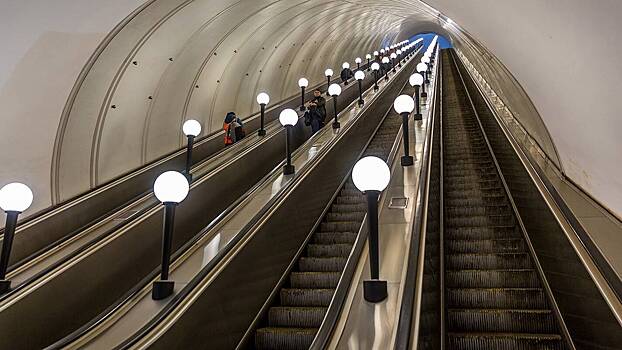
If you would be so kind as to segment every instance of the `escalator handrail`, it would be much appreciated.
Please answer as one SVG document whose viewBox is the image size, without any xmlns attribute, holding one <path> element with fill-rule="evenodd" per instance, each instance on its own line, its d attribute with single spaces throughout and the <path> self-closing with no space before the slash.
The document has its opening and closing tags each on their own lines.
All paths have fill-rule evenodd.
<svg viewBox="0 0 622 350">
<path fill-rule="evenodd" d="M 268 213 L 273 210 L 276 204 L 283 201 L 287 196 L 306 176 L 332 148 L 362 116 L 372 103 L 369 103 L 364 106 L 353 121 L 346 126 L 335 138 L 331 139 L 310 162 L 308 165 L 295 174 L 293 179 L 286 184 L 281 190 L 279 194 L 271 198 L 255 216 L 240 230 L 236 236 L 223 247 L 184 288 L 172 298 L 163 309 L 137 332 L 114 349 L 129 349 L 143 338 L 170 316 L 170 313 L 177 309 L 181 302 L 188 298 L 191 293 L 195 293 L 197 288 L 201 283 L 231 252 L 243 238 L 245 238 L 258 230 L 257 226 Z M 284 162 L 282 162 L 274 168 L 279 171 L 283 167 Z M 349 106 L 353 106 L 358 101 L 354 100 Z M 342 110 L 345 111 L 350 110 L 347 108 Z"/>
<path fill-rule="evenodd" d="M 401 350 L 416 349 L 417 343 L 410 340 L 416 338 L 418 331 L 418 322 L 420 315 L 421 296 L 422 292 L 419 281 L 423 278 L 424 261 L 422 261 L 426 234 L 430 175 L 432 156 L 432 145 L 434 134 L 434 120 L 437 116 L 436 105 L 436 100 L 440 90 L 439 75 L 441 63 L 440 50 L 438 48 L 436 53 L 435 80 L 435 90 L 431 98 L 428 116 L 428 127 L 423 153 L 423 162 L 420 170 L 416 204 L 420 203 L 420 207 L 416 209 L 415 219 L 409 245 L 408 256 L 405 278 L 403 282 L 403 292 L 394 346 L 394 350 Z"/>
<path fill-rule="evenodd" d="M 324 318 L 318 331 L 310 347 L 310 350 L 318 350 L 325 349 L 331 339 L 333 332 L 338 321 L 351 285 L 357 266 L 363 252 L 369 234 L 367 224 L 367 212 L 364 217 L 352 250 L 349 256 L 330 303 Z M 400 127 L 390 151 L 387 161 L 389 165 L 393 164 L 400 147 L 404 130 Z M 418 54 L 420 50 L 418 48 L 413 58 L 413 62 L 417 62 Z M 384 190 L 379 200 L 380 203 L 387 194 Z M 350 176 L 351 170 L 344 179 L 344 184 Z M 389 109 L 383 119 L 387 118 L 392 109 Z M 406 81 L 402 90 L 405 88 L 409 81 Z M 359 157 L 360 158 L 365 150 L 364 148 Z M 330 208 L 331 202 L 327 208 Z"/>
</svg>

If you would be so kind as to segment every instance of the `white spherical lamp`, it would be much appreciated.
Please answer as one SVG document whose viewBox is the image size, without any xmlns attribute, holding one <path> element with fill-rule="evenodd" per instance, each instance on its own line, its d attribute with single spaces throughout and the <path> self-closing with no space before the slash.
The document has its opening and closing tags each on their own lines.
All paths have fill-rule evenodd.
<svg viewBox="0 0 622 350">
<path fill-rule="evenodd" d="M 187 136 L 191 136 L 195 137 L 199 135 L 201 131 L 201 125 L 198 121 L 191 119 L 184 122 L 184 123 L 182 127 L 183 133 Z"/>
<path fill-rule="evenodd" d="M 373 54 L 374 56 L 378 56 L 379 54 L 379 52 L 378 51 L 374 51 Z"/>
<path fill-rule="evenodd" d="M 428 64 L 430 63 L 430 58 L 426 56 L 424 56 L 421 60 L 421 62 Z"/>
<path fill-rule="evenodd" d="M 397 58 L 397 54 L 395 53 L 391 53 L 390 58 L 393 59 Z"/>
<path fill-rule="evenodd" d="M 374 71 L 378 71 L 380 69 L 380 65 L 376 62 L 374 62 L 373 64 L 372 62 L 371 69 Z"/>
<path fill-rule="evenodd" d="M 411 96 L 405 95 L 399 95 L 394 101 L 394 110 L 399 114 L 406 113 L 410 113 L 414 110 L 415 106 L 415 102 Z"/>
<path fill-rule="evenodd" d="M 352 171 L 352 179 L 354 184 L 361 192 L 372 191 L 383 191 L 388 186 L 390 179 L 390 170 L 386 163 L 380 158 L 372 156 L 368 156 L 361 159 L 356 163 Z"/>
<path fill-rule="evenodd" d="M 355 63 L 358 64 L 362 63 L 362 59 L 359 57 L 358 56 L 355 60 Z"/>
<path fill-rule="evenodd" d="M 402 53 L 403 52 L 399 49 L 396 51 L 397 55 L 401 55 Z"/>
<path fill-rule="evenodd" d="M 332 96 L 338 96 L 341 94 L 342 90 L 340 85 L 338 84 L 331 84 L 328 89 L 329 95 Z"/>
<path fill-rule="evenodd" d="M 158 176 L 154 184 L 154 192 L 156 197 L 163 203 L 179 203 L 185 199 L 189 191 L 189 184 L 187 178 L 182 173 L 175 171 L 167 171 Z"/>
<path fill-rule="evenodd" d="M 427 71 L 427 65 L 425 63 L 421 62 L 422 63 L 417 64 L 416 69 L 419 73 Z"/>
<path fill-rule="evenodd" d="M 371 54 L 366 54 L 366 56 L 365 56 L 367 60 L 369 60 L 373 57 L 372 56 Z"/>
<path fill-rule="evenodd" d="M 365 74 L 364 72 L 359 70 L 360 71 L 355 72 L 354 76 L 355 80 L 359 81 L 364 79 L 365 78 Z"/>
<path fill-rule="evenodd" d="M 297 112 L 292 109 L 284 109 L 284 110 L 280 112 L 279 119 L 280 123 L 284 126 L 295 126 L 298 120 L 298 116 Z"/>
<path fill-rule="evenodd" d="M 33 194 L 30 188 L 24 184 L 15 182 L 14 183 L 10 183 L 4 186 L 0 190 L 0 208 L 6 212 L 18 212 L 20 213 L 28 209 L 31 205 L 33 201 Z"/>
<path fill-rule="evenodd" d="M 414 73 L 416 74 L 412 74 L 409 78 L 409 84 L 414 87 L 415 86 L 420 86 L 422 85 L 424 80 L 422 75 L 418 73 Z"/>
<path fill-rule="evenodd" d="M 257 100 L 258 104 L 263 105 L 261 104 L 266 105 L 269 103 L 270 99 L 268 94 L 264 92 L 262 92 L 257 95 Z"/>
<path fill-rule="evenodd" d="M 343 70 L 344 69 L 348 69 L 350 68 L 350 64 L 348 62 L 344 62 L 342 65 Z"/>
<path fill-rule="evenodd" d="M 300 78 L 298 82 L 298 86 L 302 88 L 306 88 L 308 86 L 309 82 L 306 78 Z"/>
<path fill-rule="evenodd" d="M 385 57 L 382 58 L 382 63 L 386 64 L 390 62 L 389 58 L 385 56 Z"/>
<path fill-rule="evenodd" d="M 326 77 L 332 77 L 334 73 L 332 69 L 326 69 L 324 73 Z"/>
</svg>

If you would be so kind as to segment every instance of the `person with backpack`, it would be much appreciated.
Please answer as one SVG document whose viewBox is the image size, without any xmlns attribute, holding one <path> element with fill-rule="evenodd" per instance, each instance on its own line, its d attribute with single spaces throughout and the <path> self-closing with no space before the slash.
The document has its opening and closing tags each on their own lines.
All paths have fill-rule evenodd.
<svg viewBox="0 0 622 350">
<path fill-rule="evenodd" d="M 310 102 L 315 104 L 316 105 L 319 112 L 322 116 L 322 120 L 324 123 L 327 115 L 326 107 L 325 104 L 326 104 L 326 100 L 322 95 L 321 91 L 317 88 L 314 92 L 313 98 Z"/>
<path fill-rule="evenodd" d="M 230 145 L 244 138 L 245 134 L 242 121 L 238 118 L 234 112 L 228 112 L 224 120 L 223 127 L 225 135 L 224 139 L 225 145 Z"/>
</svg>

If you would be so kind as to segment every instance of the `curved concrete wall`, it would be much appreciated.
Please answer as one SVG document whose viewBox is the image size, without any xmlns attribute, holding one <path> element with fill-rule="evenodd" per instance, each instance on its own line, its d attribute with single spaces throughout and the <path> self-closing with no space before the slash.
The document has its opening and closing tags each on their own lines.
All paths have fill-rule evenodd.
<svg viewBox="0 0 622 350">
<path fill-rule="evenodd" d="M 53 7 L 45 0 L 31 0 L 0 4 L 0 31 L 13 34 L 1 39 L 6 50 L 0 57 L 0 102 L 3 106 L 0 148 L 17 151 L 1 154 L 0 185 L 16 179 L 32 185 L 37 196 L 32 212 L 60 202 L 121 175 L 183 145 L 180 126 L 187 117 L 201 120 L 208 132 L 219 129 L 225 112 L 231 109 L 244 116 L 256 111 L 254 96 L 265 89 L 275 102 L 297 93 L 296 79 L 305 75 L 313 84 L 323 82 L 323 70 L 328 67 L 335 69 L 383 45 L 424 31 L 436 31 L 448 37 L 477 67 L 548 156 L 565 174 L 615 213 L 622 213 L 621 142 L 616 133 L 622 122 L 616 116 L 615 93 L 622 74 L 620 48 L 611 35 L 621 29 L 614 16 L 622 11 L 622 4 L 614 0 L 591 3 L 577 0 L 527 1 L 522 2 L 429 0 L 426 4 L 417 0 L 384 1 L 302 0 L 170 0 L 130 1 L 58 0 Z M 439 11 L 455 20 L 456 25 L 447 25 Z M 16 131 L 30 129 L 27 137 Z"/>
</svg>

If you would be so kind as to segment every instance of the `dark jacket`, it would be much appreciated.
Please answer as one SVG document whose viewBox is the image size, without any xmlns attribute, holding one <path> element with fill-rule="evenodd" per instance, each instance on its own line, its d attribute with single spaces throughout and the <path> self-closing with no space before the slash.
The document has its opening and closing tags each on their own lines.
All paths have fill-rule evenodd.
<svg viewBox="0 0 622 350">
<path fill-rule="evenodd" d="M 315 103 L 317 107 L 318 111 L 322 116 L 323 121 L 326 117 L 327 113 L 325 103 L 326 105 L 326 100 L 325 98 L 321 96 L 317 97 L 314 96 L 312 100 L 309 102 Z"/>
<path fill-rule="evenodd" d="M 350 79 L 353 77 L 353 73 L 352 70 L 348 68 L 345 68 L 341 71 L 340 76 L 342 81 L 345 81 Z"/>
</svg>

